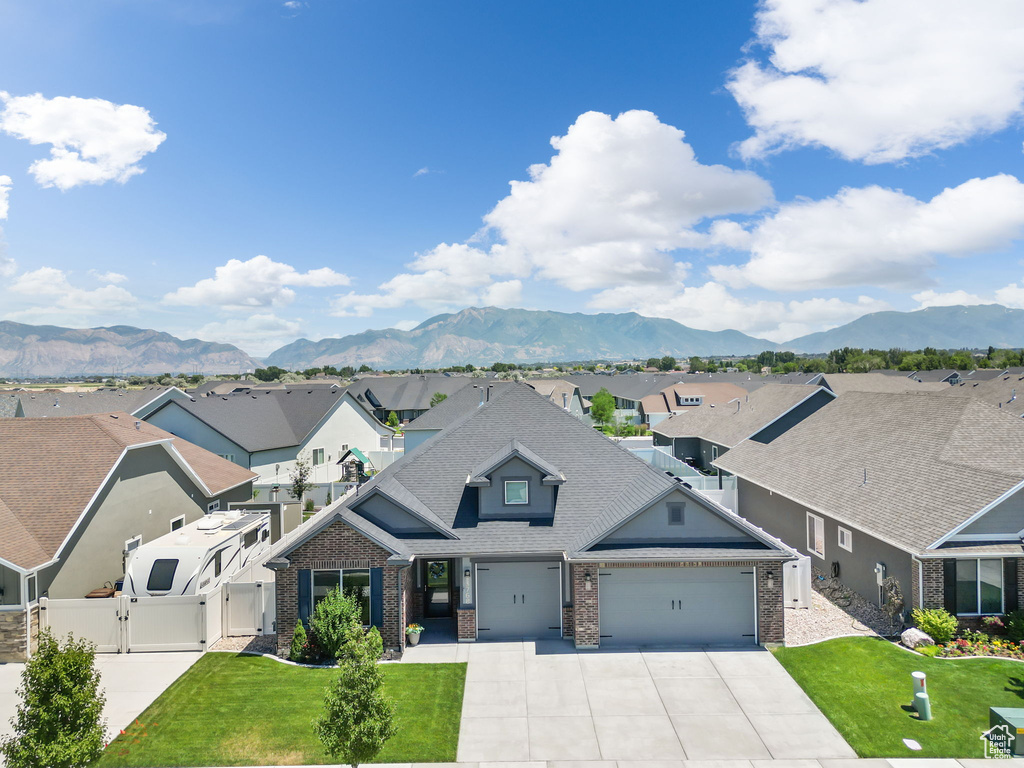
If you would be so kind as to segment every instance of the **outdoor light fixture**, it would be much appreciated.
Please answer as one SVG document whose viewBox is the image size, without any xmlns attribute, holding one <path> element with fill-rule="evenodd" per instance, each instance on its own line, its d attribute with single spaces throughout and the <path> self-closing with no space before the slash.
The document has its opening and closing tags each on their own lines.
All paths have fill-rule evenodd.
<svg viewBox="0 0 1024 768">
<path fill-rule="evenodd" d="M 767 582 L 767 588 L 774 588 L 774 572 L 770 570 L 766 572 Z"/>
<path fill-rule="evenodd" d="M 464 569 L 464 576 L 465 578 L 469 578 L 471 576 L 471 572 L 469 568 Z"/>
<path fill-rule="evenodd" d="M 592 590 L 592 577 L 590 573 L 586 573 L 584 577 L 585 590 Z"/>
</svg>

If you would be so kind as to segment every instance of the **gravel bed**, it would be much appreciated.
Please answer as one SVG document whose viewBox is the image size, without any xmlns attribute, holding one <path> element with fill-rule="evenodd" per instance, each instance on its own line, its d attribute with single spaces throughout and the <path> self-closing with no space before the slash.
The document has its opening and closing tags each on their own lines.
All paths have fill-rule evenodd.
<svg viewBox="0 0 1024 768">
<path fill-rule="evenodd" d="M 827 598 L 817 590 L 822 583 L 815 577 L 812 582 L 812 607 L 808 609 L 785 608 L 785 632 L 786 644 L 793 646 L 813 643 L 837 636 L 888 636 L 890 631 L 889 619 L 879 608 L 854 592 L 847 592 L 841 602 L 849 601 L 849 605 L 841 607 Z"/>
<path fill-rule="evenodd" d="M 264 654 L 275 654 L 277 638 L 275 633 L 265 635 L 225 637 L 214 644 L 211 650 L 220 651 L 232 651 L 239 652 L 243 651 Z"/>
</svg>

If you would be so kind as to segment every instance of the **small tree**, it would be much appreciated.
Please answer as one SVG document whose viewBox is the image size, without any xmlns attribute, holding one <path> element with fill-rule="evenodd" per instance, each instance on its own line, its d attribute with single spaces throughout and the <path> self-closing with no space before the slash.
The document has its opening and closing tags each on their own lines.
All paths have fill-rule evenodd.
<svg viewBox="0 0 1024 768">
<path fill-rule="evenodd" d="M 314 484 L 310 481 L 311 473 L 311 467 L 309 459 L 301 455 L 296 458 L 294 469 L 290 472 L 291 486 L 289 493 L 295 499 L 301 502 L 306 493 L 314 488 Z"/>
<path fill-rule="evenodd" d="M 439 392 L 435 392 L 432 396 L 430 402 L 430 407 L 432 408 L 439 404 L 447 399 L 447 395 L 443 393 Z"/>
<path fill-rule="evenodd" d="M 304 626 L 300 620 L 296 625 L 289 651 L 289 660 L 296 662 L 302 662 L 307 660 L 306 648 L 307 638 L 307 634 Z"/>
<path fill-rule="evenodd" d="M 386 424 L 392 428 L 398 428 L 400 423 L 398 417 L 397 412 L 391 411 L 388 416 Z"/>
<path fill-rule="evenodd" d="M 104 744 L 104 722 L 101 716 L 106 697 L 99 689 L 100 676 L 94 665 L 94 645 L 84 640 L 76 640 L 69 636 L 62 646 L 47 629 L 40 632 L 38 652 L 26 664 L 18 691 L 21 701 L 11 722 L 15 733 L 0 740 L 0 753 L 9 768 L 79 768 L 90 764 L 101 756 Z"/>
<path fill-rule="evenodd" d="M 591 416 L 597 423 L 602 425 L 610 423 L 614 417 L 615 407 L 615 402 L 614 398 L 607 389 L 602 387 L 591 399 Z"/>
<path fill-rule="evenodd" d="M 326 689 L 324 712 L 312 722 L 314 730 L 330 756 L 356 768 L 361 764 L 373 760 L 396 731 L 394 720 L 394 702 L 383 693 L 383 675 L 378 663 L 382 650 L 382 642 L 376 627 L 365 634 L 360 626 L 349 630 L 347 643 L 348 653 L 341 663 L 339 677 Z"/>
</svg>

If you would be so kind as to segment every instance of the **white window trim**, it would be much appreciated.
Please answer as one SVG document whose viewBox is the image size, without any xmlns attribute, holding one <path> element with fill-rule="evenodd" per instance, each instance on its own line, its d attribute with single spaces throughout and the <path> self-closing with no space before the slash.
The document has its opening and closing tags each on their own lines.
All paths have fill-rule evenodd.
<svg viewBox="0 0 1024 768">
<path fill-rule="evenodd" d="M 326 463 L 326 453 L 324 448 L 320 447 L 321 448 L 313 448 L 311 452 L 311 466 L 320 466 Z M 317 457 L 318 451 L 321 455 L 320 461 L 317 461 Z"/>
<path fill-rule="evenodd" d="M 228 454 L 218 454 L 220 457 L 226 460 L 233 462 L 235 461 L 235 455 L 230 453 Z"/>
<path fill-rule="evenodd" d="M 853 552 L 852 543 L 852 530 L 839 526 L 838 529 L 837 542 L 839 547 L 844 550 L 849 552 Z M 847 543 L 843 543 L 844 539 L 844 533 Z"/>
<path fill-rule="evenodd" d="M 186 515 L 181 515 L 174 518 L 169 521 L 169 529 L 172 533 L 175 529 L 174 524 L 180 520 L 183 528 L 185 521 Z"/>
<path fill-rule="evenodd" d="M 508 506 L 529 505 L 529 480 L 504 480 L 504 505 Z M 526 487 L 526 499 L 523 501 L 518 501 L 510 502 L 508 499 L 508 487 L 509 483 L 523 483 Z"/>
<path fill-rule="evenodd" d="M 982 604 L 981 595 L 981 569 L 980 564 L 982 560 L 993 560 L 999 562 L 1000 590 L 1000 610 L 998 614 L 974 612 L 972 613 L 957 613 L 956 617 L 974 617 L 994 615 L 1005 615 L 1006 611 L 1005 592 L 1005 579 L 1004 562 L 1002 558 L 957 558 L 957 562 L 971 560 L 976 561 L 976 575 L 975 579 L 976 591 L 976 606 L 980 609 Z"/>
<path fill-rule="evenodd" d="M 718 460 L 719 456 L 719 451 L 718 446 L 712 445 L 711 448 L 711 453 L 712 461 Z"/>
<path fill-rule="evenodd" d="M 824 518 L 807 511 L 807 522 L 815 520 L 814 533 L 810 525 L 806 525 L 806 548 L 808 552 L 823 560 L 825 559 L 824 534 Z M 822 549 L 820 553 L 814 548 L 814 542 L 816 529 L 819 524 L 821 525 L 821 533 Z"/>
<path fill-rule="evenodd" d="M 207 514 L 220 510 L 220 499 L 207 503 Z"/>
<path fill-rule="evenodd" d="M 36 606 L 39 601 L 38 579 L 36 573 L 26 575 L 24 582 L 24 590 L 23 601 L 28 608 Z M 35 597 L 30 599 L 30 592 L 35 591 Z M 32 589 L 29 588 L 30 581 L 32 584 Z"/>
</svg>

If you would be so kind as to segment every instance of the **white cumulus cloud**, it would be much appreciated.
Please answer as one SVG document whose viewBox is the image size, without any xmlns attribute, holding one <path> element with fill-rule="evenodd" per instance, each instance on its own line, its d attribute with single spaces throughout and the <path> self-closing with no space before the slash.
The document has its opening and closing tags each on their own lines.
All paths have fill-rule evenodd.
<svg viewBox="0 0 1024 768">
<path fill-rule="evenodd" d="M 271 313 L 257 313 L 246 317 L 229 318 L 223 321 L 210 322 L 190 334 L 198 338 L 233 344 L 252 355 L 263 356 L 303 335 L 302 322 L 283 318 Z"/>
<path fill-rule="evenodd" d="M 510 193 L 485 217 L 485 222 L 506 242 L 505 259 L 534 267 L 540 277 L 553 280 L 573 290 L 603 288 L 619 284 L 656 284 L 673 264 L 669 251 L 702 245 L 704 237 L 692 228 L 703 220 L 730 214 L 752 213 L 772 203 L 773 195 L 769 183 L 756 174 L 719 165 L 702 165 L 680 129 L 661 122 L 653 113 L 635 110 L 623 113 L 616 118 L 597 112 L 582 113 L 564 135 L 550 139 L 556 153 L 548 163 L 529 167 L 529 181 L 512 181 Z"/>
<path fill-rule="evenodd" d="M 9 194 L 13 183 L 11 177 L 6 175 L 0 175 L 0 220 L 7 219 L 9 212 Z"/>
<path fill-rule="evenodd" d="M 61 322 L 98 315 L 107 318 L 118 313 L 134 311 L 139 303 L 135 296 L 123 288 L 110 284 L 91 290 L 83 289 L 73 285 L 64 271 L 53 267 L 43 267 L 19 274 L 7 287 L 12 292 L 30 298 L 41 298 L 42 302 L 21 310 L 7 313 L 6 318 L 34 322 Z"/>
<path fill-rule="evenodd" d="M 320 288 L 347 285 L 351 278 L 326 267 L 312 270 L 302 273 L 290 265 L 274 261 L 263 254 L 244 261 L 233 259 L 215 269 L 214 277 L 202 279 L 192 286 L 185 286 L 165 295 L 162 302 L 171 305 L 212 307 L 233 310 L 286 306 L 297 298 L 293 287 Z"/>
<path fill-rule="evenodd" d="M 111 284 L 117 284 L 128 281 L 128 277 L 123 274 L 111 271 L 101 272 L 94 269 L 89 269 L 89 275 L 100 282 Z"/>
<path fill-rule="evenodd" d="M 124 182 L 145 170 L 139 164 L 145 155 L 154 152 L 167 136 L 156 128 L 156 124 L 146 109 L 133 105 L 120 105 L 98 98 L 59 97 L 48 99 L 40 94 L 13 96 L 5 92 L 0 92 L 3 109 L 0 113 L 0 130 L 31 143 L 52 145 L 49 158 L 35 161 L 28 169 L 40 185 L 65 190 L 84 184 L 100 184 L 110 181 Z"/>
<path fill-rule="evenodd" d="M 911 298 L 918 303 L 919 308 L 946 306 L 965 306 L 995 303 L 994 299 L 987 300 L 980 296 L 963 290 L 958 290 L 947 292 L 937 292 L 930 289 L 913 294 Z"/>
<path fill-rule="evenodd" d="M 740 155 L 749 159 L 797 146 L 826 146 L 847 159 L 876 163 L 891 162 L 956 145 L 973 136 L 1000 130 L 1024 111 L 1024 4 L 1017 0 L 780 0 L 762 0 L 755 24 L 755 44 L 768 50 L 768 61 L 751 58 L 731 73 L 727 86 L 743 110 L 754 135 L 739 145 Z"/>
<path fill-rule="evenodd" d="M 919 288 L 930 281 L 927 274 L 937 255 L 961 256 L 1004 249 L 1024 233 L 1024 185 L 1013 176 L 1003 174 L 983 179 L 973 179 L 943 191 L 927 202 L 897 191 L 876 186 L 841 190 L 837 195 L 821 200 L 799 200 L 785 204 L 753 226 L 749 233 L 750 260 L 741 266 L 715 265 L 708 269 L 715 279 L 735 287 L 754 285 L 777 291 L 830 288 L 863 285 Z M 728 236 L 736 241 L 735 231 Z"/>
</svg>

